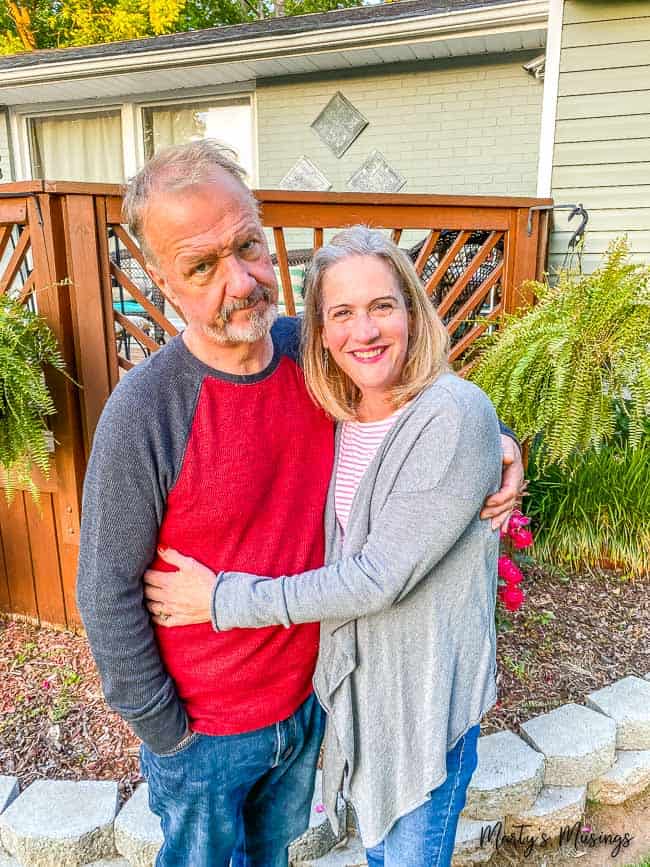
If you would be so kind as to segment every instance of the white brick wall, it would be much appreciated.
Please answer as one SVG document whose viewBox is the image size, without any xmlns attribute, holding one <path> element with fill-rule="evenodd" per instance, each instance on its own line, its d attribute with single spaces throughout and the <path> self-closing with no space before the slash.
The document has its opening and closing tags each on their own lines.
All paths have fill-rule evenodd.
<svg viewBox="0 0 650 867">
<path fill-rule="evenodd" d="M 274 188 L 301 154 L 311 159 L 333 184 L 333 191 L 345 191 L 347 179 L 376 147 L 407 180 L 402 192 L 535 195 L 542 86 L 521 68 L 531 53 L 492 58 L 469 58 L 432 66 L 386 67 L 387 72 L 369 71 L 348 77 L 276 83 L 270 80 L 258 83 L 259 187 Z M 347 97 L 369 121 L 369 125 L 339 160 L 309 126 L 338 89 Z"/>
<path fill-rule="evenodd" d="M 6 112 L 0 107 L 0 183 L 5 183 L 13 180 L 12 169 L 10 154 L 8 122 Z"/>
</svg>

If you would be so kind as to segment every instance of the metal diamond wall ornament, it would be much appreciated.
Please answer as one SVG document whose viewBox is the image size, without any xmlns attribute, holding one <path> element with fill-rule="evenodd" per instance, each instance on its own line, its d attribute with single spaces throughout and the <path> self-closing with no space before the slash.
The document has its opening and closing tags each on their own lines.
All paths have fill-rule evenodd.
<svg viewBox="0 0 650 867">
<path fill-rule="evenodd" d="M 382 154 L 378 150 L 374 150 L 360 167 L 347 181 L 347 189 L 354 192 L 374 192 L 393 193 L 399 191 L 406 183 L 406 179 L 390 166 Z"/>
<path fill-rule="evenodd" d="M 314 130 L 335 155 L 339 159 L 368 125 L 368 120 L 345 98 L 341 92 L 337 92 L 328 103 L 311 125 Z"/>
<path fill-rule="evenodd" d="M 280 188 L 290 190 L 327 191 L 331 189 L 332 184 L 315 165 L 306 157 L 302 155 L 284 177 L 280 183 Z"/>
</svg>

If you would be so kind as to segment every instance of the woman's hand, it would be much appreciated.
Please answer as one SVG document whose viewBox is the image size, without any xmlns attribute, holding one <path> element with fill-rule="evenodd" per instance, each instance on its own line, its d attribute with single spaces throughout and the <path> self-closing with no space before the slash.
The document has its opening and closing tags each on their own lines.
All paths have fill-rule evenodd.
<svg viewBox="0 0 650 867">
<path fill-rule="evenodd" d="M 177 571 L 165 572 L 149 569 L 143 575 L 145 603 L 155 624 L 165 627 L 180 626 L 211 621 L 211 602 L 216 576 L 210 569 L 192 558 L 183 555 L 171 548 L 158 548 L 158 556 L 167 563 L 177 567 Z"/>
<path fill-rule="evenodd" d="M 503 470 L 500 490 L 486 499 L 480 517 L 484 519 L 492 519 L 492 528 L 497 529 L 506 526 L 512 510 L 521 503 L 521 498 L 525 492 L 524 469 L 520 450 L 516 442 L 509 436 L 502 434 L 501 439 L 503 454 Z"/>
</svg>

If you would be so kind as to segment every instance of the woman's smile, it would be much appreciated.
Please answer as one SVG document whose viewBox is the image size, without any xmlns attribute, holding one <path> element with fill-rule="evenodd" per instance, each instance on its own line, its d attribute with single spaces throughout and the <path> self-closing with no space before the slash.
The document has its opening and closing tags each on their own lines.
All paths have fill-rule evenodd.
<svg viewBox="0 0 650 867">
<path fill-rule="evenodd" d="M 349 354 L 356 360 L 362 363 L 375 363 L 384 357 L 387 347 L 385 346 L 379 346 L 368 349 L 351 350 Z"/>
</svg>

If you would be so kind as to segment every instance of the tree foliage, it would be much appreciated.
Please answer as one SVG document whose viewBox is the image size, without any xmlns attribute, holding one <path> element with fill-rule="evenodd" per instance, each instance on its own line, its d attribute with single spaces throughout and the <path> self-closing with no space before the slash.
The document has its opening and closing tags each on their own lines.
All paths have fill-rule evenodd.
<svg viewBox="0 0 650 867">
<path fill-rule="evenodd" d="M 6 0 L 0 4 L 0 54 L 10 54 L 36 49 L 59 48 L 125 40 L 200 29 L 227 24 L 245 23 L 280 13 L 290 15 L 328 11 L 362 4 L 363 0 L 259 0 Z"/>
</svg>

